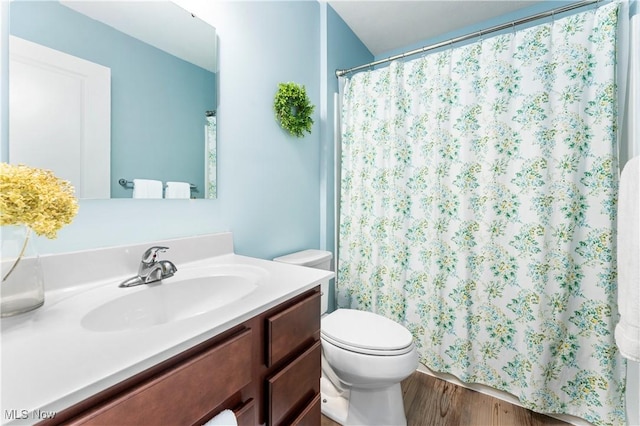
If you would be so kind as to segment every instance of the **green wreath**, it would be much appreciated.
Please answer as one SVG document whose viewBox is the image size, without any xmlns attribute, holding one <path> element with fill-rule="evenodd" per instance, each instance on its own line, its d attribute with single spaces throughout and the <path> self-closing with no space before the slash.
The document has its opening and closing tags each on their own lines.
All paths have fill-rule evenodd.
<svg viewBox="0 0 640 426">
<path fill-rule="evenodd" d="M 311 133 L 311 128 L 314 122 L 311 116 L 314 110 L 315 106 L 311 104 L 306 93 L 305 87 L 294 83 L 291 82 L 287 83 L 279 83 L 279 89 L 275 96 L 274 107 L 276 118 L 282 128 L 289 132 L 293 136 L 300 137 L 304 137 L 304 131 Z"/>
</svg>

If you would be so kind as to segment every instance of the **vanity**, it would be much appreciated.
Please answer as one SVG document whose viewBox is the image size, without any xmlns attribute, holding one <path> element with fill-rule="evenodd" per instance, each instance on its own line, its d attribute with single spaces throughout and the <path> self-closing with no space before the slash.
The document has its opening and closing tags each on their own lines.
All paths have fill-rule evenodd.
<svg viewBox="0 0 640 426">
<path fill-rule="evenodd" d="M 140 254 L 152 244 L 145 244 L 42 257 L 45 277 L 59 276 L 48 286 L 44 308 L 16 317 L 2 320 L 2 398 L 3 424 L 157 424 L 202 425 L 225 409 L 233 410 L 239 425 L 311 425 L 320 423 L 320 282 L 334 276 L 332 272 L 278 263 L 234 254 L 231 233 L 155 242 L 171 248 L 162 256 L 174 262 L 178 269 L 175 276 L 158 283 L 120 289 L 118 284 L 135 273 Z M 87 283 L 87 265 L 98 266 L 110 275 Z"/>
</svg>

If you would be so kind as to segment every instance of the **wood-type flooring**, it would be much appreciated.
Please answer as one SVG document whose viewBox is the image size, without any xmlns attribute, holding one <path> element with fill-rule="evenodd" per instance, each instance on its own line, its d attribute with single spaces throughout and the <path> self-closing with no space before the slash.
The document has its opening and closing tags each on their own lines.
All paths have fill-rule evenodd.
<svg viewBox="0 0 640 426">
<path fill-rule="evenodd" d="M 408 426 L 566 426 L 568 423 L 526 409 L 501 400 L 451 383 L 420 372 L 416 372 L 402 382 L 403 397 Z M 321 426 L 338 426 L 338 424 L 323 416 Z"/>
</svg>

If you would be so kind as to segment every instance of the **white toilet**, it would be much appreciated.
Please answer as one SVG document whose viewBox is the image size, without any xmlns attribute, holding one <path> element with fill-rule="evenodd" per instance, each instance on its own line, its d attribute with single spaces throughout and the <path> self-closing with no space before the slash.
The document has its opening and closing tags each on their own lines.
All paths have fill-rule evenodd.
<svg viewBox="0 0 640 426">
<path fill-rule="evenodd" d="M 398 323 L 374 313 L 349 309 L 339 309 L 327 315 L 329 281 L 321 283 L 322 298 L 321 311 L 323 315 L 321 323 L 322 369 L 321 387 L 322 399 L 322 414 L 343 425 L 406 425 L 406 420 L 400 383 L 418 368 L 418 356 L 411 333 Z M 330 252 L 318 250 L 306 250 L 274 259 L 275 261 L 329 270 L 332 256 Z"/>
</svg>

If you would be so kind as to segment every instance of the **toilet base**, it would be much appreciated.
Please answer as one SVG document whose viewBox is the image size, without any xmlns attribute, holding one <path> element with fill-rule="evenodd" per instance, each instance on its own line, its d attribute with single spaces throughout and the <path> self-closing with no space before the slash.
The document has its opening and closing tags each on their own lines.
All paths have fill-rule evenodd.
<svg viewBox="0 0 640 426">
<path fill-rule="evenodd" d="M 382 426 L 392 425 L 397 426 L 407 426 L 400 383 L 385 388 L 373 389 L 362 389 L 352 388 L 347 396 L 343 396 L 327 378 L 321 377 L 321 410 L 323 415 L 342 425 L 349 426 L 353 425 Z"/>
<path fill-rule="evenodd" d="M 339 424 L 344 425 L 346 424 L 348 411 L 349 402 L 347 398 L 341 394 L 329 380 L 323 376 L 320 383 L 321 393 L 321 410 L 322 414 Z"/>
</svg>

